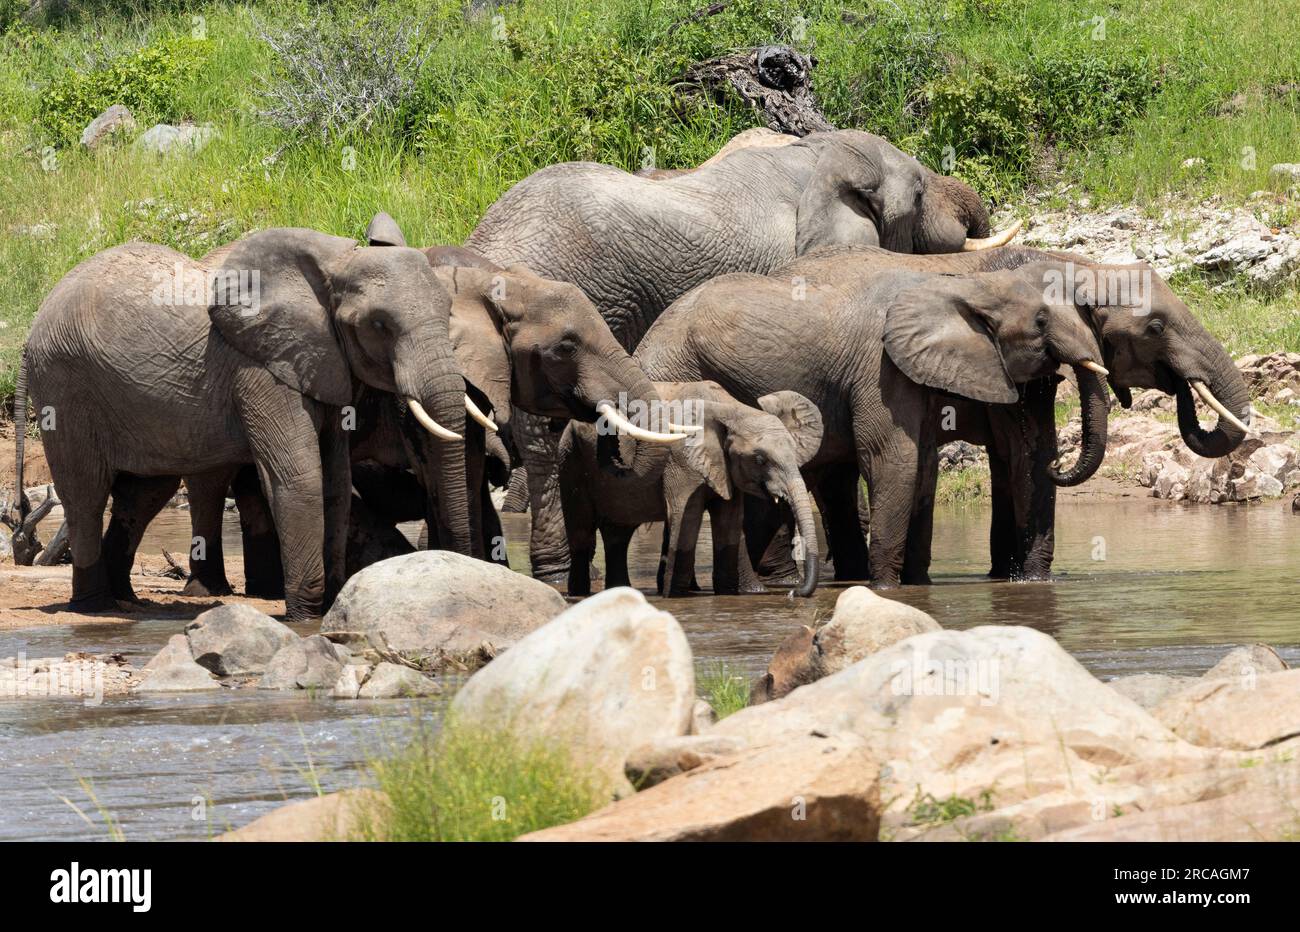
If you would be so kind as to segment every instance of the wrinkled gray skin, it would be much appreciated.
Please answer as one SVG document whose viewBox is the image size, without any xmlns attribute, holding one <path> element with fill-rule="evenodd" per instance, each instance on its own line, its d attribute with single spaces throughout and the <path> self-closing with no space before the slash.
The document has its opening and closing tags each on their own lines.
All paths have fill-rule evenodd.
<svg viewBox="0 0 1300 932">
<path fill-rule="evenodd" d="M 654 383 L 662 400 L 687 414 L 680 419 L 703 429 L 673 447 L 661 475 L 636 479 L 610 477 L 599 468 L 597 425 L 570 423 L 560 443 L 560 484 L 565 524 L 573 559 L 569 579 L 569 596 L 585 596 L 591 593 L 589 570 L 598 529 L 606 551 L 606 587 L 630 585 L 626 555 L 631 537 L 641 523 L 665 521 L 665 547 L 658 578 L 659 592 L 671 596 L 687 594 L 694 575 L 696 545 L 704 511 L 710 514 L 714 550 L 713 583 L 715 595 L 765 591 L 754 575 L 742 542 L 743 501 L 746 494 L 790 503 L 802 538 L 808 542 L 798 595 L 811 596 L 818 582 L 818 546 L 811 499 L 800 473 L 800 466 L 818 450 L 822 436 L 820 415 L 810 401 L 790 391 L 759 398 L 763 411 L 738 402 L 714 382 Z"/>
<path fill-rule="evenodd" d="M 1238 428 L 1223 421 L 1207 432 L 1198 425 L 1188 379 L 1204 382 L 1223 404 L 1249 424 L 1249 392 L 1230 355 L 1159 276 L 1144 264 L 1121 266 L 1100 264 L 1080 255 L 1008 246 L 975 253 L 946 256 L 904 256 L 868 247 L 829 249 L 790 265 L 778 274 L 800 275 L 810 282 L 833 282 L 848 274 L 865 276 L 902 268 L 951 274 L 963 274 L 1012 269 L 1043 261 L 1073 263 L 1076 270 L 1089 270 L 1097 281 L 1114 273 L 1150 273 L 1150 309 L 1116 306 L 1096 301 L 1080 305 L 1085 318 L 1102 340 L 1103 364 L 1110 372 L 1108 380 L 1124 408 L 1131 404 L 1131 389 L 1156 388 L 1177 397 L 1180 429 L 1189 448 L 1200 456 L 1227 456 L 1245 437 Z M 1057 456 L 1054 406 L 1056 377 L 1026 385 L 1018 404 L 1007 406 L 957 402 L 954 432 L 941 432 L 939 443 L 962 439 L 989 447 L 993 497 L 990 577 L 1038 579 L 1049 578 L 1054 549 L 1055 486 L 1078 484 L 1097 470 L 1104 452 L 1105 411 L 1096 392 L 1098 378 L 1081 369 L 1075 373 L 1080 386 L 1085 425 L 1101 426 L 1099 443 L 1088 444 L 1076 465 L 1061 475 L 1050 466 Z M 846 522 L 847 540 L 837 533 L 831 543 L 834 552 L 854 553 L 864 546 L 856 523 Z M 917 543 L 928 565 L 928 536 Z M 937 460 L 927 467 L 937 471 Z"/>
<path fill-rule="evenodd" d="M 932 172 L 879 137 L 853 130 L 816 133 L 786 147 L 742 149 L 715 163 L 678 177 L 653 180 L 595 163 L 565 163 L 540 170 L 512 187 L 489 209 L 465 246 L 501 265 L 523 263 L 542 276 L 579 285 L 595 305 L 621 344 L 630 350 L 671 301 L 712 277 L 731 272 L 768 272 L 817 247 L 836 244 L 871 244 L 902 252 L 951 252 L 961 249 L 966 238 L 990 235 L 987 210 L 972 190 L 960 182 Z M 521 419 L 514 434 L 529 472 L 534 576 L 561 579 L 569 566 L 555 480 L 555 439 L 537 420 Z"/>
<path fill-rule="evenodd" d="M 353 241 L 302 229 L 272 229 L 244 238 L 223 254 L 223 269 L 260 272 L 260 303 L 255 312 L 236 303 L 161 303 L 157 290 L 175 277 L 175 266 L 196 277 L 209 269 L 161 245 L 129 244 L 107 250 L 78 265 L 55 287 L 38 312 L 28 343 L 29 379 L 38 410 L 55 414 L 55 428 L 44 433 L 46 453 L 66 511 L 74 565 L 72 610 L 111 610 L 117 600 L 133 600 L 128 571 L 145 526 L 171 495 L 177 476 L 227 477 L 239 464 L 254 463 L 279 535 L 289 619 L 300 620 L 320 615 L 344 582 L 343 552 L 350 484 L 347 443 L 339 408 L 352 402 L 355 382 L 419 400 L 438 424 L 464 434 L 464 383 L 456 366 L 447 332 L 450 300 L 419 251 L 360 247 Z M 445 490 L 442 505 L 450 527 L 468 528 L 462 442 L 448 442 L 440 479 Z M 102 514 L 111 493 L 114 502 L 110 532 L 101 542 Z M 207 492 L 199 499 L 219 501 L 219 493 Z"/>
<path fill-rule="evenodd" d="M 714 380 L 745 404 L 779 388 L 800 392 L 819 407 L 825 430 L 820 450 L 805 466 L 805 475 L 841 463 L 851 464 L 868 479 L 872 525 L 869 572 L 873 586 L 926 581 L 925 567 L 914 565 L 906 550 L 912 516 L 929 514 L 934 486 L 923 470 L 923 452 L 935 446 L 938 408 L 949 393 L 988 403 L 1009 404 L 1019 399 L 1018 384 L 1051 374 L 1060 364 L 1096 360 L 1101 352 L 1078 311 L 1072 306 L 1047 304 L 1042 284 L 1047 262 L 1013 271 L 977 275 L 947 276 L 899 270 L 861 279 L 850 276 L 836 287 L 813 284 L 802 290 L 784 276 L 726 275 L 690 292 L 665 312 L 642 340 L 635 357 L 655 379 Z"/>
</svg>

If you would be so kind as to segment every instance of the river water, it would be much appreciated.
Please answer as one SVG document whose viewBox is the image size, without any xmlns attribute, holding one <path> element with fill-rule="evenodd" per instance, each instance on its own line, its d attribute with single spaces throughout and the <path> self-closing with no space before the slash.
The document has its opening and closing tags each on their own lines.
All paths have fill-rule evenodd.
<svg viewBox="0 0 1300 932">
<path fill-rule="evenodd" d="M 414 719 L 437 717 L 438 701 L 353 702 L 250 690 L 202 694 L 116 698 L 91 707 L 78 700 L 13 700 L 0 702 L 0 839 L 202 839 L 244 824 L 285 801 L 355 785 L 364 780 L 366 761 L 401 742 Z M 888 594 L 927 611 L 946 627 L 963 628 L 983 624 L 1027 624 L 1047 633 L 1103 679 L 1131 672 L 1201 673 L 1237 643 L 1265 642 L 1277 646 L 1290 665 L 1300 664 L 1300 520 L 1278 503 L 1252 507 L 1177 506 L 1145 498 L 1113 502 L 1063 503 L 1058 507 L 1056 581 L 1009 584 L 985 580 L 988 516 L 985 506 L 940 509 L 935 519 L 933 586 L 905 588 Z M 840 589 L 827 585 L 810 600 L 789 600 L 783 591 L 768 596 L 714 597 L 706 594 L 661 602 L 680 620 L 700 662 L 720 660 L 748 675 L 760 671 L 793 627 L 829 617 Z M 0 655 L 49 656 L 74 650 L 122 652 L 141 665 L 182 627 L 175 618 L 0 632 Z M 141 553 L 184 552 L 189 538 L 188 513 L 168 510 L 149 530 Z M 633 582 L 645 591 L 652 589 L 661 533 L 657 525 L 640 531 L 632 549 Z M 515 567 L 527 567 L 527 517 L 505 515 L 510 557 Z M 237 524 L 227 515 L 226 553 L 238 560 Z M 699 548 L 701 582 L 707 587 L 708 539 Z"/>
</svg>

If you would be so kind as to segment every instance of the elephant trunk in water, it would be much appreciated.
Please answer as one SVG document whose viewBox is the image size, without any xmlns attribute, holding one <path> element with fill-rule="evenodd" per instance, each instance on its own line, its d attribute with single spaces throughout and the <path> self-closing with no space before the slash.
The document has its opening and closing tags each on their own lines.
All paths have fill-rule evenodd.
<svg viewBox="0 0 1300 932">
<path fill-rule="evenodd" d="M 796 469 L 793 478 L 789 480 L 790 492 L 789 496 L 796 523 L 797 531 L 803 547 L 803 577 L 799 585 L 794 591 L 797 596 L 806 598 L 812 596 L 818 584 L 820 570 L 819 563 L 819 544 L 813 516 L 811 498 L 799 473 Z"/>
<path fill-rule="evenodd" d="M 464 381 L 457 368 L 447 340 L 440 341 L 435 338 L 417 341 L 407 341 L 399 346 L 394 359 L 394 375 L 398 394 L 406 402 L 422 425 L 438 438 L 435 482 L 438 495 L 437 529 L 440 546 L 464 554 L 472 553 L 464 439 L 466 414 Z M 425 423 L 426 418 L 457 438 L 452 439 Z"/>
<path fill-rule="evenodd" d="M 1080 484 L 1093 476 L 1102 463 L 1106 449 L 1108 426 L 1108 401 L 1106 384 L 1101 374 L 1091 369 L 1076 365 L 1072 367 L 1076 377 L 1081 401 L 1082 432 L 1081 451 L 1075 466 L 1064 472 L 1059 472 L 1054 465 L 1048 471 L 1053 483 L 1059 486 L 1072 486 Z"/>
</svg>

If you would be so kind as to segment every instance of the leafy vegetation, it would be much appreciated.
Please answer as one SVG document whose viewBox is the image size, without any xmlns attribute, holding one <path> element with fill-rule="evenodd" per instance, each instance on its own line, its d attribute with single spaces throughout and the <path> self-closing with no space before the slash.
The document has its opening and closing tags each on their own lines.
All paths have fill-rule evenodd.
<svg viewBox="0 0 1300 932">
<path fill-rule="evenodd" d="M 1164 195 L 1239 199 L 1268 186 L 1271 163 L 1300 161 L 1300 41 L 1291 0 L 1260 0 L 1248 13 L 1206 0 L 1060 3 L 1038 0 L 735 0 L 714 15 L 698 16 L 701 0 L 537 0 L 473 13 L 459 0 L 349 0 L 327 5 L 301 0 L 50 0 L 44 18 L 28 19 L 25 0 L 0 0 L 0 263 L 8 296 L 0 321 L 0 398 L 9 396 L 21 343 L 41 299 L 76 262 L 130 237 L 163 242 L 196 256 L 249 229 L 298 224 L 358 238 L 376 209 L 387 210 L 415 243 L 461 242 L 487 207 L 511 184 L 548 163 L 584 158 L 633 168 L 695 165 L 758 118 L 743 105 L 683 92 L 680 81 L 689 64 L 739 47 L 787 42 L 815 56 L 814 91 L 831 122 L 883 134 L 933 167 L 962 176 L 995 201 L 1015 203 L 1026 188 L 1068 183 L 1095 202 L 1151 204 Z M 1264 296 L 1192 284 L 1186 296 L 1234 350 L 1300 349 L 1296 290 Z M 142 128 L 160 120 L 214 123 L 218 137 L 195 157 L 164 160 L 121 144 L 86 153 L 76 142 L 85 123 L 114 101 L 130 106 Z M 379 49 L 408 23 L 420 27 L 398 67 L 381 70 Z M 335 97 L 316 96 L 310 62 L 334 69 L 345 58 L 356 74 L 339 75 Z M 356 105 L 340 123 L 331 101 L 362 97 L 382 90 L 382 106 Z M 295 31 L 300 43 L 277 50 L 263 40 Z M 1197 172 L 1181 167 L 1189 156 L 1206 160 Z"/>
<path fill-rule="evenodd" d="M 696 679 L 698 692 L 712 708 L 717 719 L 720 720 L 744 708 L 749 705 L 750 686 L 744 675 L 723 661 L 713 661 L 701 666 L 697 673 Z"/>
</svg>

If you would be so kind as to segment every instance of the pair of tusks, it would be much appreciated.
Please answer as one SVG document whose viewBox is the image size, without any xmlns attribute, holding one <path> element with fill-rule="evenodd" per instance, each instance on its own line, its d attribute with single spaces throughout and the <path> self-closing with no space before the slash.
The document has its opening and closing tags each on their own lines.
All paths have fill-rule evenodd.
<svg viewBox="0 0 1300 932">
<path fill-rule="evenodd" d="M 1016 220 L 1011 226 L 1001 232 L 986 238 L 976 238 L 968 237 L 962 247 L 962 251 L 977 251 L 1002 246 L 1011 241 L 1023 226 L 1022 220 Z"/>
<path fill-rule="evenodd" d="M 603 416 L 622 433 L 626 434 L 638 440 L 654 443 L 672 443 L 684 440 L 687 434 L 701 432 L 703 427 L 672 424 L 668 425 L 671 433 L 656 432 L 640 427 L 629 420 L 612 405 L 606 402 L 601 402 L 596 407 L 596 411 Z"/>
<path fill-rule="evenodd" d="M 1249 432 L 1249 427 L 1223 405 L 1203 382 L 1193 380 L 1189 380 L 1189 384 L 1196 393 L 1217 415 L 1244 433 Z"/>
<path fill-rule="evenodd" d="M 459 441 L 464 440 L 462 436 L 444 427 L 431 417 L 419 402 L 413 398 L 407 398 L 408 407 L 418 422 L 435 437 L 448 441 Z M 498 431 L 497 425 L 485 414 L 481 411 L 467 394 L 464 398 L 465 408 L 472 418 L 490 432 Z"/>
</svg>

